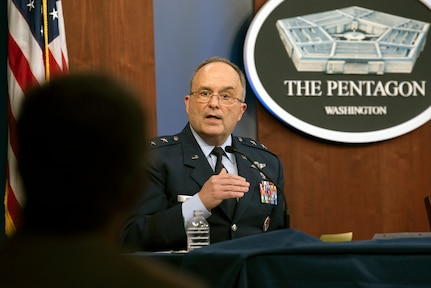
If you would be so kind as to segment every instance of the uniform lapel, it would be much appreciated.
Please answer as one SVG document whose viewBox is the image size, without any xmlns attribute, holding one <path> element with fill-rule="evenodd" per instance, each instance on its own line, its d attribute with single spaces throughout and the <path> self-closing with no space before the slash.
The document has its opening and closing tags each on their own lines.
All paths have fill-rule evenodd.
<svg viewBox="0 0 431 288">
<path fill-rule="evenodd" d="M 192 179 L 198 183 L 201 188 L 203 185 L 213 173 L 213 171 L 206 158 L 192 134 L 188 124 L 181 133 L 181 136 L 183 144 L 183 153 L 184 165 L 192 169 L 191 174 Z"/>
<path fill-rule="evenodd" d="M 201 188 L 207 180 L 214 174 L 214 172 L 205 156 L 199 146 L 192 133 L 188 124 L 183 130 L 180 135 L 183 143 L 183 153 L 184 165 L 190 169 L 192 169 L 191 174 L 191 178 L 198 183 Z M 227 217 L 231 218 L 228 206 L 226 201 L 222 201 L 219 207 Z M 246 165 L 245 163 L 241 163 L 238 169 L 240 172 L 240 166 L 242 170 L 246 171 L 250 169 L 242 165 Z M 246 200 L 247 204 L 250 200 Z M 250 193 L 246 193 L 246 195 Z"/>
<path fill-rule="evenodd" d="M 234 218 L 238 218 L 246 211 L 248 206 L 255 197 L 260 197 L 259 192 L 255 187 L 258 187 L 261 180 L 261 177 L 257 169 L 252 167 L 251 163 L 242 156 L 238 154 L 235 154 L 238 171 L 238 174 L 246 179 L 250 183 L 250 187 L 248 192 L 243 195 L 245 196 L 239 199 L 238 205 L 236 209 Z M 244 151 L 242 150 L 246 150 L 240 146 L 244 145 L 240 145 L 239 150 Z M 238 144 L 235 146 L 238 147 Z"/>
</svg>

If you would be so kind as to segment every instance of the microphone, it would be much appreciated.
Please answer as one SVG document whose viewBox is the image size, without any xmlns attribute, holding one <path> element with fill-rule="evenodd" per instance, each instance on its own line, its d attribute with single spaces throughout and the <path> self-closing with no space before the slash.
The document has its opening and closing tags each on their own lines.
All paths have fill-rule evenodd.
<svg viewBox="0 0 431 288">
<path fill-rule="evenodd" d="M 237 149 L 231 146 L 225 146 L 225 151 L 229 153 L 237 153 L 241 155 L 248 161 L 262 174 L 271 182 L 274 184 L 281 193 L 284 203 L 284 219 L 286 228 L 290 228 L 290 215 L 288 211 L 287 199 L 282 188 L 274 181 L 257 165 L 256 165 L 254 161 L 244 153 Z"/>
</svg>

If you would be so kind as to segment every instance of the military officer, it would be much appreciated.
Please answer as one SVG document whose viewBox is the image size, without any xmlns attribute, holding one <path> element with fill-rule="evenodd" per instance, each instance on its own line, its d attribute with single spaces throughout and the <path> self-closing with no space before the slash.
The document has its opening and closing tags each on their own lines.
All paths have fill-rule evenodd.
<svg viewBox="0 0 431 288">
<path fill-rule="evenodd" d="M 210 226 L 210 243 L 214 243 L 287 227 L 285 201 L 282 189 L 284 184 L 283 169 L 280 159 L 263 145 L 252 139 L 231 135 L 247 108 L 245 101 L 246 85 L 245 75 L 237 65 L 222 57 L 211 57 L 197 67 L 191 79 L 190 92 L 184 99 L 186 111 L 189 121 L 181 132 L 175 135 L 154 138 L 149 142 L 151 159 L 147 166 L 151 182 L 144 193 L 138 210 L 134 211 L 126 225 L 122 236 L 123 244 L 127 249 L 152 251 L 185 249 L 186 245 L 185 225 L 191 218 L 194 210 L 202 210 Z M 217 163 L 216 148 L 220 153 L 221 163 Z"/>
</svg>

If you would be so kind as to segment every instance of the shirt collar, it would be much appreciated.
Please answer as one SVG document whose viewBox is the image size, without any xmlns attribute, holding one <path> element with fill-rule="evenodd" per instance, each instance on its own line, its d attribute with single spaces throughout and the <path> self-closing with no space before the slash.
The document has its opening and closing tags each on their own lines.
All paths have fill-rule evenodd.
<svg viewBox="0 0 431 288">
<path fill-rule="evenodd" d="M 202 151 L 206 157 L 210 157 L 212 151 L 215 146 L 209 144 L 202 139 L 194 129 L 190 126 L 191 131 Z M 231 146 L 232 144 L 232 136 L 229 136 L 227 140 L 221 145 L 220 146 L 224 151 L 226 146 Z M 234 156 L 230 153 L 226 152 L 227 158 L 232 162 L 234 162 L 233 157 Z"/>
</svg>

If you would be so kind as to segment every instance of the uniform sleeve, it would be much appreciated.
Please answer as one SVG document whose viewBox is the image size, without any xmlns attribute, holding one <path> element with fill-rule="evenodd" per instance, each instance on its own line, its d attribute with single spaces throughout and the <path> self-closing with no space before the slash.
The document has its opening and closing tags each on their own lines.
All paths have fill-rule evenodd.
<svg viewBox="0 0 431 288">
<path fill-rule="evenodd" d="M 136 209 L 127 221 L 122 234 L 122 242 L 123 246 L 126 251 L 151 251 L 180 250 L 186 248 L 186 237 L 182 212 L 182 203 L 176 201 L 172 195 L 176 195 L 177 191 L 167 191 L 166 176 L 169 172 L 169 163 L 162 162 L 156 162 L 150 163 L 147 168 L 149 176 L 149 182 Z"/>
</svg>

